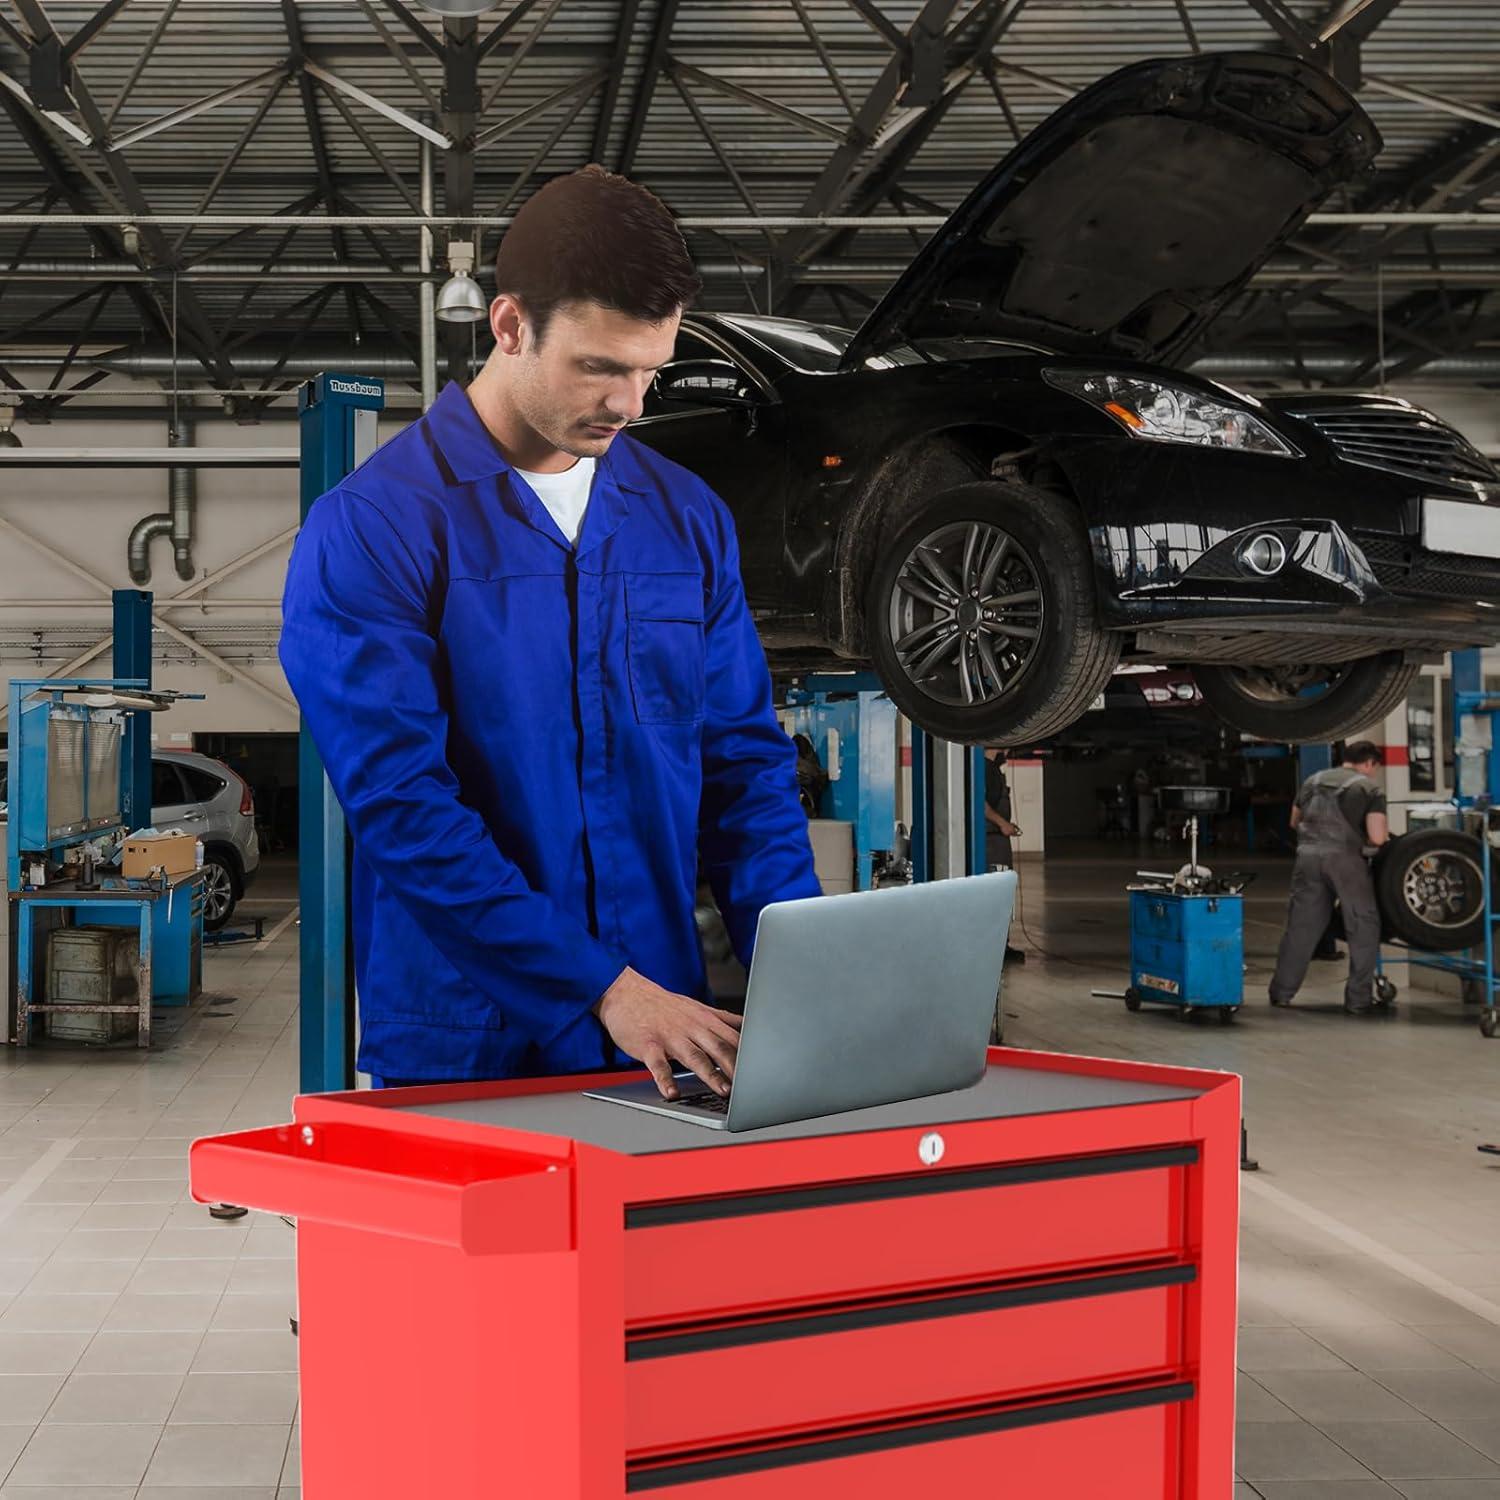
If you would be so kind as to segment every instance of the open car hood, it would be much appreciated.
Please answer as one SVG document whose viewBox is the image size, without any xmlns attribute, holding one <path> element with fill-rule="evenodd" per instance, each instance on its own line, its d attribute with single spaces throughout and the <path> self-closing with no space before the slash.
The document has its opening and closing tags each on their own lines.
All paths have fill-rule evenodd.
<svg viewBox="0 0 1500 1500">
<path fill-rule="evenodd" d="M 1070 354 L 1100 354 L 1150 362 L 1172 362 L 1332 190 L 1367 167 L 1381 147 L 1379 134 L 1358 103 L 1326 73 L 1288 56 L 1234 53 L 1149 61 L 1125 67 L 1077 95 L 1028 136 L 971 192 L 862 324 L 844 355 L 845 369 L 911 338 L 969 334 L 1015 340 Z"/>
</svg>

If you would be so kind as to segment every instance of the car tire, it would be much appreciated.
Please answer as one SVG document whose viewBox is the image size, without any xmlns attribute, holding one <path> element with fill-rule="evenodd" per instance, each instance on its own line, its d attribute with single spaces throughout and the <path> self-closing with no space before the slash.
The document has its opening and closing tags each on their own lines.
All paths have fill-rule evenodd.
<svg viewBox="0 0 1500 1500">
<path fill-rule="evenodd" d="M 1408 946 L 1426 951 L 1449 952 L 1480 946 L 1484 943 L 1483 846 L 1478 838 L 1457 830 L 1423 829 L 1389 841 L 1373 864 L 1376 893 L 1384 933 Z M 1500 878 L 1500 869 L 1491 853 L 1492 878 Z"/>
<path fill-rule="evenodd" d="M 210 932 L 222 930 L 233 915 L 239 896 L 238 880 L 232 863 L 228 857 L 214 850 L 206 850 L 204 857 L 203 869 L 204 899 L 204 928 Z"/>
<path fill-rule="evenodd" d="M 1326 742 L 1378 723 L 1406 699 L 1421 667 L 1404 660 L 1400 652 L 1387 652 L 1341 665 L 1337 679 L 1317 696 L 1302 697 L 1295 670 L 1200 664 L 1192 672 L 1205 702 L 1224 723 L 1256 738 L 1289 743 Z"/>
<path fill-rule="evenodd" d="M 883 549 L 871 576 L 866 603 L 866 629 L 876 670 L 896 706 L 919 727 L 949 742 L 1022 747 L 1058 732 L 1080 716 L 1104 689 L 1118 661 L 1121 638 L 1098 625 L 1090 550 L 1084 529 L 1067 500 L 1015 481 L 978 481 L 941 492 L 916 510 Z M 1012 602 L 987 618 L 971 591 L 984 584 Z M 955 637 L 951 653 L 944 649 L 950 633 Z M 974 626 L 966 644 L 962 626 Z M 970 577 L 959 580 L 967 561 Z"/>
</svg>

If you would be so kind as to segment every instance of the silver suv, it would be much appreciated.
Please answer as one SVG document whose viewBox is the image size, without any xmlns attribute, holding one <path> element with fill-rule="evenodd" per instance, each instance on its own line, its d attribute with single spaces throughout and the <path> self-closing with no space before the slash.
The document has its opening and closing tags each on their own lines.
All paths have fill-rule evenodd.
<svg viewBox="0 0 1500 1500">
<path fill-rule="evenodd" d="M 212 932 L 225 927 L 257 871 L 260 857 L 254 819 L 254 804 L 250 787 L 224 763 L 197 752 L 154 750 L 152 760 L 152 825 L 164 829 L 181 829 L 201 839 L 204 845 L 205 927 Z M 7 793 L 6 751 L 0 749 L 0 816 L 4 815 Z"/>
<path fill-rule="evenodd" d="M 182 829 L 201 839 L 204 845 L 204 928 L 213 932 L 225 926 L 256 872 L 260 856 L 255 826 L 253 796 L 249 785 L 224 763 L 197 752 L 155 750 L 152 761 L 152 824 L 160 829 Z"/>
</svg>

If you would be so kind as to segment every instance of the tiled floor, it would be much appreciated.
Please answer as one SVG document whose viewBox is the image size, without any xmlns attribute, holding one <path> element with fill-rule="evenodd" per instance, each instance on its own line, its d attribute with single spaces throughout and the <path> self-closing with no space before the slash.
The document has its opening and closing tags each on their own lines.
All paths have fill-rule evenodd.
<svg viewBox="0 0 1500 1500">
<path fill-rule="evenodd" d="M 1164 1013 L 1133 1015 L 1088 991 L 1123 985 L 1126 856 L 1095 856 L 1024 868 L 1021 943 L 1032 957 L 1007 978 L 1008 1042 L 1233 1069 L 1245 1075 L 1251 1148 L 1263 1168 L 1245 1182 L 1238 1500 L 1500 1500 L 1500 1160 L 1475 1153 L 1478 1141 L 1500 1139 L 1500 1041 L 1486 1043 L 1458 1001 L 1421 995 L 1388 1020 L 1358 1021 L 1336 1009 L 1340 970 L 1320 965 L 1305 1004 L 1274 1014 L 1259 1000 L 1278 933 L 1284 871 L 1269 870 L 1248 905 L 1249 1007 L 1234 1028 L 1185 1024 Z M 206 974 L 213 998 L 162 1037 L 154 1053 L 0 1055 L 0 1500 L 267 1499 L 297 1495 L 295 1345 L 285 1321 L 292 1304 L 292 1230 L 273 1216 L 217 1224 L 187 1199 L 185 1148 L 196 1135 L 285 1119 L 295 1072 L 296 928 L 269 943 L 210 952 Z M 291 909 L 291 881 L 277 871 L 254 894 L 269 927 Z"/>
</svg>

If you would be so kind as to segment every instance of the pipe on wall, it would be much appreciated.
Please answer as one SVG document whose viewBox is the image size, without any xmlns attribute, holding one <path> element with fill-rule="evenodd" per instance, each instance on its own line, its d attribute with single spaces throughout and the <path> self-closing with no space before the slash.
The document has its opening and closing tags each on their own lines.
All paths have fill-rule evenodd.
<svg viewBox="0 0 1500 1500">
<path fill-rule="evenodd" d="M 128 568 L 133 582 L 139 586 L 147 584 L 151 577 L 150 548 L 159 535 L 171 538 L 176 572 L 183 581 L 191 581 L 196 574 L 191 550 L 194 537 L 196 505 L 196 468 L 182 465 L 168 470 L 168 511 L 145 516 L 132 528 L 127 545 Z M 191 446 L 193 439 L 192 421 L 180 414 L 168 434 L 169 446 Z"/>
<path fill-rule="evenodd" d="M 432 279 L 434 242 L 432 230 L 424 227 L 420 232 L 420 252 L 419 265 L 424 277 L 419 286 L 419 338 L 421 405 L 424 412 L 432 406 L 436 396 L 436 350 L 435 289 Z M 420 205 L 424 215 L 432 215 L 435 203 L 433 146 L 424 138 L 420 144 Z"/>
</svg>

